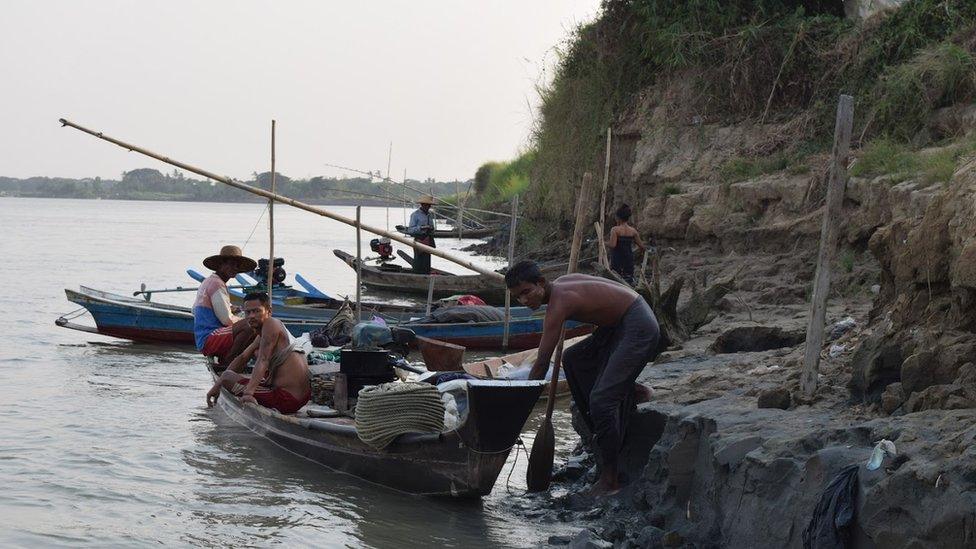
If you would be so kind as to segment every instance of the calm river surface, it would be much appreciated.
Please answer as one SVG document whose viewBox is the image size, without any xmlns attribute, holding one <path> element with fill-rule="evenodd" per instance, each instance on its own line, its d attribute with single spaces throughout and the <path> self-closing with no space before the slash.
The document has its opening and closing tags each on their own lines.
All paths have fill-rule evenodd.
<svg viewBox="0 0 976 549">
<path fill-rule="evenodd" d="M 141 345 L 55 327 L 55 318 L 77 308 L 66 300 L 62 289 L 82 285 L 129 294 L 144 282 L 151 288 L 195 285 L 184 272 L 188 267 L 203 271 L 201 260 L 226 244 L 243 245 L 257 222 L 257 228 L 244 250 L 248 256 L 266 256 L 268 233 L 263 205 L 0 198 L 0 342 L 0 546 L 230 546 L 263 546 L 275 544 L 364 547 L 440 546 L 463 547 L 525 547 L 543 543 L 549 535 L 573 531 L 571 525 L 536 523 L 515 510 L 533 505 L 524 495 L 525 453 L 519 459 L 506 489 L 513 453 L 490 496 L 476 503 L 403 496 L 327 470 L 284 451 L 205 406 L 204 394 L 211 383 L 201 358 L 190 349 Z M 329 293 L 355 295 L 354 272 L 331 255 L 332 248 L 355 249 L 354 229 L 307 213 L 280 206 L 275 210 L 276 254 L 285 258 L 289 279 L 297 271 Z M 565 452 L 577 439 L 569 429 L 565 411 L 557 411 L 559 451 Z M 386 208 L 364 208 L 364 221 L 386 227 Z M 158 294 L 163 301 L 189 305 L 192 294 Z M 523 437 L 530 443 L 543 408 L 539 406 Z M 472 241 L 440 240 L 439 246 L 452 250 Z M 403 211 L 390 209 L 390 226 L 403 222 Z M 354 207 L 330 207 L 334 211 L 354 218 Z M 433 265 L 461 272 L 436 257 Z M 479 257 L 482 264 L 502 265 Z"/>
</svg>

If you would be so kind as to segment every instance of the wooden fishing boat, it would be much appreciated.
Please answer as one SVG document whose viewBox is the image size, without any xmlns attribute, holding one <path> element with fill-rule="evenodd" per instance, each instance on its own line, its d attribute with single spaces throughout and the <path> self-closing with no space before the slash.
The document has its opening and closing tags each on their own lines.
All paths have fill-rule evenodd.
<svg viewBox="0 0 976 549">
<path fill-rule="evenodd" d="M 524 367 L 530 367 L 538 354 L 538 348 L 533 348 L 499 357 L 495 357 L 473 362 L 465 363 L 462 367 L 466 373 L 484 379 L 505 379 L 503 370 Z M 557 385 L 557 396 L 564 396 L 569 394 L 569 384 L 562 376 Z M 579 336 L 571 339 L 567 339 L 564 344 L 567 348 L 580 341 L 587 336 Z M 540 398 L 546 399 L 547 390 L 545 390 Z M 554 356 L 549 361 L 554 362 Z"/>
<path fill-rule="evenodd" d="M 433 270 L 431 275 L 417 274 L 399 265 L 387 264 L 380 267 L 369 265 L 364 262 L 361 270 L 362 282 L 367 288 L 399 294 L 410 294 L 426 296 L 428 292 L 430 279 L 434 279 L 433 295 L 437 298 L 460 294 L 475 294 L 489 304 L 499 304 L 504 302 L 505 288 L 503 284 L 492 278 L 481 274 L 467 275 L 458 275 L 437 270 Z M 352 255 L 340 250 L 333 250 L 334 254 L 351 268 L 356 269 L 357 259 Z"/>
<path fill-rule="evenodd" d="M 384 450 L 376 450 L 358 439 L 354 420 L 346 417 L 311 417 L 308 407 L 291 416 L 254 404 L 245 404 L 224 388 L 217 406 L 233 420 L 283 448 L 335 471 L 346 473 L 372 483 L 410 494 L 477 498 L 489 494 L 505 462 L 542 390 L 543 383 L 536 381 L 517 382 L 470 380 L 466 382 L 467 415 L 456 429 L 439 433 L 402 435 Z M 215 380 L 218 375 L 210 368 Z"/>
<path fill-rule="evenodd" d="M 80 310 L 56 319 L 56 324 L 66 328 L 142 342 L 170 343 L 192 345 L 194 341 L 192 310 L 186 307 L 157 303 L 82 287 L 79 291 L 64 289 L 68 300 L 81 306 Z M 471 349 L 497 349 L 503 347 L 504 321 L 438 324 L 409 322 L 422 316 L 419 312 L 378 311 L 374 313 L 379 315 L 389 324 L 401 325 L 414 331 L 417 335 L 442 340 Z M 324 326 L 336 314 L 336 309 L 313 309 L 309 307 L 275 307 L 273 315 L 283 321 L 287 329 L 296 337 Z M 510 323 L 509 349 L 523 349 L 537 347 L 541 338 L 543 318 L 534 316 L 513 317 Z M 95 323 L 94 327 L 75 323 L 73 315 L 86 311 L 90 313 Z M 568 334 L 581 335 L 592 330 L 592 326 L 567 323 Z M 370 318 L 372 312 L 367 308 L 365 318 Z M 519 314 L 531 314 L 530 310 L 524 309 Z M 314 310 L 316 316 L 303 316 Z"/>
</svg>

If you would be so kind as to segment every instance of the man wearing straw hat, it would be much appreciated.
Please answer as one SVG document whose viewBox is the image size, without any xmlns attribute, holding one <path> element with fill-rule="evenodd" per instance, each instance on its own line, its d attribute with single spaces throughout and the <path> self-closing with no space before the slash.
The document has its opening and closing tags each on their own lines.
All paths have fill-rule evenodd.
<svg viewBox="0 0 976 549">
<path fill-rule="evenodd" d="M 435 248 L 433 234 L 435 223 L 430 208 L 434 201 L 432 195 L 423 195 L 418 200 L 419 208 L 412 213 L 406 232 L 415 238 L 415 241 Z M 416 248 L 412 271 L 419 274 L 431 274 L 431 255 Z"/>
<path fill-rule="evenodd" d="M 255 336 L 254 332 L 245 320 L 238 318 L 232 311 L 226 282 L 239 273 L 253 271 L 256 267 L 256 262 L 252 259 L 244 256 L 240 248 L 233 245 L 222 246 L 219 254 L 207 257 L 203 262 L 204 266 L 214 271 L 212 275 L 203 281 L 199 287 L 193 307 L 195 341 L 197 349 L 206 356 L 214 356 L 218 358 L 219 364 L 225 367 L 251 343 Z"/>
</svg>

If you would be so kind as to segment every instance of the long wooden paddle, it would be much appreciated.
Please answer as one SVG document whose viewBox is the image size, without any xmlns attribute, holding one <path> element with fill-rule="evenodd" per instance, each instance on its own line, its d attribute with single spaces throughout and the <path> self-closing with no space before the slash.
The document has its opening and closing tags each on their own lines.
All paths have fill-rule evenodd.
<svg viewBox="0 0 976 549">
<path fill-rule="evenodd" d="M 564 343 L 565 330 L 562 328 L 555 352 L 548 394 L 548 399 L 545 418 L 533 441 L 526 476 L 527 490 L 531 492 L 546 491 L 550 485 L 554 460 L 554 433 L 552 420 Z M 585 198 L 592 178 L 588 171 L 584 176 L 577 200 L 574 232 L 567 274 L 576 273 L 584 225 L 583 219 Z"/>
</svg>

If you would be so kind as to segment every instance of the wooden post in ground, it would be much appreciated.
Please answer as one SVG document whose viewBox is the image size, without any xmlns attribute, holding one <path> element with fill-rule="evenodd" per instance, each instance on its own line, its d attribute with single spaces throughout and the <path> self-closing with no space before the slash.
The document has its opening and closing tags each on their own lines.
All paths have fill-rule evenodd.
<svg viewBox="0 0 976 549">
<path fill-rule="evenodd" d="M 594 223 L 596 234 L 598 240 L 599 260 L 600 264 L 609 270 L 610 268 L 606 246 L 606 243 L 603 236 L 603 230 L 602 223 L 598 221 Z"/>
<path fill-rule="evenodd" d="M 513 198 L 511 207 L 510 236 L 508 250 L 508 267 L 511 268 L 514 258 L 514 254 L 517 224 L 517 216 L 519 199 L 517 193 Z M 510 335 L 511 305 L 511 294 L 506 286 L 505 299 L 505 319 L 502 345 L 504 350 L 508 350 L 508 344 Z"/>
<path fill-rule="evenodd" d="M 269 263 L 267 273 L 267 293 L 270 304 L 272 301 L 273 294 L 272 290 L 274 275 L 274 260 L 275 256 L 274 249 L 274 199 L 269 199 Z M 275 131 L 276 121 L 272 119 L 271 130 L 271 193 L 276 194 L 275 164 L 276 162 L 275 155 Z"/>
<path fill-rule="evenodd" d="M 431 312 L 432 306 L 433 295 L 434 285 L 434 276 L 432 273 L 428 275 L 428 291 L 425 316 L 429 316 Z"/>
<path fill-rule="evenodd" d="M 609 126 L 607 129 L 606 150 L 605 165 L 599 218 L 600 230 L 598 237 L 602 243 L 603 235 L 602 231 L 605 227 L 606 199 L 608 188 L 611 152 L 611 146 L 612 132 Z M 599 247 L 599 260 L 601 264 L 608 265 L 608 260 L 605 246 Z"/>
<path fill-rule="evenodd" d="M 362 322 L 362 317 L 361 295 L 362 287 L 362 265 L 361 242 L 361 230 L 360 226 L 361 220 L 361 206 L 356 206 L 356 249 L 357 253 L 356 274 L 356 316 L 357 322 Z"/>
<path fill-rule="evenodd" d="M 853 121 L 853 97 L 841 94 L 838 104 L 835 128 L 832 162 L 822 225 L 816 273 L 814 283 L 807 333 L 803 369 L 800 380 L 800 387 L 804 397 L 811 398 L 817 389 L 820 352 L 823 342 L 827 298 L 830 285 L 830 270 L 836 249 L 836 243 L 841 216 L 847 178 L 847 166 Z"/>
<path fill-rule="evenodd" d="M 544 420 L 535 436 L 530 453 L 526 475 L 527 491 L 532 492 L 546 490 L 550 485 L 554 460 L 554 434 L 552 420 L 564 344 L 565 330 L 561 330 L 559 339 L 555 350 L 551 376 L 548 388 L 548 398 Z M 584 227 L 584 206 L 592 177 L 590 173 L 585 172 L 577 200 L 575 214 L 575 224 L 568 269 L 568 273 L 576 273 Z"/>
</svg>

